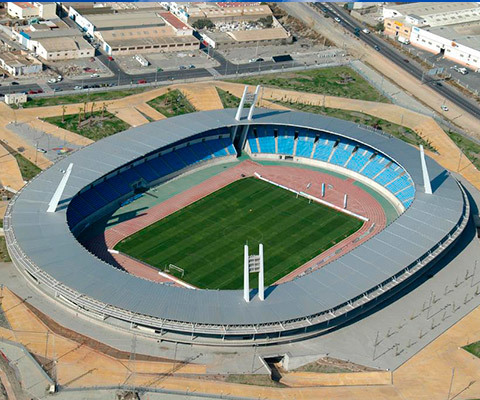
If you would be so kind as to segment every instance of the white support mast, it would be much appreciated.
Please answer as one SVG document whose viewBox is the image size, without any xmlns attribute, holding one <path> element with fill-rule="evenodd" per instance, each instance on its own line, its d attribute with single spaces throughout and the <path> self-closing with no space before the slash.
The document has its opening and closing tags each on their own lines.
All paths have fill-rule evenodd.
<svg viewBox="0 0 480 400">
<path fill-rule="evenodd" d="M 250 274 L 249 267 L 249 250 L 248 245 L 245 245 L 244 248 L 244 300 L 248 303 L 250 300 L 249 277 L 249 272 Z"/>
<path fill-rule="evenodd" d="M 264 273 L 263 250 L 263 244 L 259 244 L 259 254 L 250 255 L 248 245 L 244 245 L 244 299 L 246 302 L 250 302 L 249 283 L 249 279 L 250 273 L 259 273 L 258 280 L 258 296 L 261 301 L 265 300 L 264 299 Z"/>
<path fill-rule="evenodd" d="M 73 167 L 73 163 L 70 163 L 61 180 L 56 190 L 49 203 L 49 205 L 47 211 L 48 213 L 52 213 L 56 212 L 57 207 L 62 195 L 65 188 Z"/>
<path fill-rule="evenodd" d="M 237 111 L 235 118 L 235 120 L 240 121 L 244 105 L 247 95 L 248 90 L 248 86 L 246 85 L 239 105 Z"/>
<path fill-rule="evenodd" d="M 259 275 L 259 279 L 258 288 L 259 286 L 258 293 L 259 298 L 262 302 L 264 299 L 264 270 L 263 249 L 263 244 L 259 244 L 259 258 L 260 266 Z"/>
<path fill-rule="evenodd" d="M 250 109 L 248 115 L 247 120 L 251 121 L 253 116 L 253 114 L 258 97 L 260 89 L 260 85 L 257 85 L 254 95 L 253 101 L 250 107 Z"/>
<path fill-rule="evenodd" d="M 421 164 L 422 168 L 423 177 L 425 193 L 428 194 L 432 194 L 432 191 L 430 179 L 427 167 L 426 162 L 423 145 L 420 145 Z"/>
</svg>

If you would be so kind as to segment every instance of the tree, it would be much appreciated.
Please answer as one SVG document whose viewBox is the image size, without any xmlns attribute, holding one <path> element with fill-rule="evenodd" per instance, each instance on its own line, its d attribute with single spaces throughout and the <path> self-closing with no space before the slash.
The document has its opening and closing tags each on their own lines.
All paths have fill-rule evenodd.
<svg viewBox="0 0 480 400">
<path fill-rule="evenodd" d="M 271 28 L 273 23 L 273 19 L 271 15 L 268 15 L 270 16 L 260 18 L 258 21 L 260 23 L 266 28 Z"/>
<path fill-rule="evenodd" d="M 64 105 L 62 105 L 62 123 L 66 122 L 65 121 L 64 119 L 66 108 L 66 106 Z"/>
<path fill-rule="evenodd" d="M 103 119 L 106 108 L 106 103 L 104 102 L 103 101 L 101 115 L 102 119 Z"/>
<path fill-rule="evenodd" d="M 93 117 L 94 108 L 95 104 L 95 102 L 92 102 L 91 109 L 91 111 L 90 116 Z"/>
<path fill-rule="evenodd" d="M 385 28 L 384 29 L 384 24 L 383 22 L 379 22 L 375 27 L 376 32 L 377 31 L 379 31 L 383 32 Z"/>
<path fill-rule="evenodd" d="M 200 19 L 194 22 L 191 26 L 195 29 L 201 30 L 199 29 L 213 29 L 215 26 L 215 24 L 210 20 L 206 18 L 202 19 Z"/>
</svg>

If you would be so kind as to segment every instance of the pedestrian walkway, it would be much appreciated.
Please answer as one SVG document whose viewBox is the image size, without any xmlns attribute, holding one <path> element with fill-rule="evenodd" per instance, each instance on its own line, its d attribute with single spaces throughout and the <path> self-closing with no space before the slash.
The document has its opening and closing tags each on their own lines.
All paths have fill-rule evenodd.
<svg viewBox="0 0 480 400">
<path fill-rule="evenodd" d="M 150 122 L 145 116 L 140 113 L 136 108 L 132 106 L 133 107 L 123 108 L 115 111 L 115 116 L 128 124 L 133 127 L 139 126 Z"/>
<path fill-rule="evenodd" d="M 162 114 L 150 106 L 146 103 L 142 103 L 134 107 L 140 112 L 151 118 L 151 119 L 155 121 L 165 119 L 166 117 Z"/>
<path fill-rule="evenodd" d="M 183 87 L 180 89 L 190 103 L 194 106 L 197 111 L 202 111 L 211 110 L 222 109 L 223 107 L 221 100 L 216 89 L 213 85 L 195 84 L 190 84 Z"/>
</svg>

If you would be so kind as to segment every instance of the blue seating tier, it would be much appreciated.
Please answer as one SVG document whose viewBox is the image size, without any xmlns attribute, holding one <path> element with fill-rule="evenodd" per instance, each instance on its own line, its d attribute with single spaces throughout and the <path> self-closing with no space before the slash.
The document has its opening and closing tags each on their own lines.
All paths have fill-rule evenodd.
<svg viewBox="0 0 480 400">
<path fill-rule="evenodd" d="M 119 174 L 109 178 L 80 194 L 74 197 L 69 206 L 68 211 L 68 218 L 70 226 L 74 226 L 97 210 L 121 198 L 121 197 L 133 192 L 132 185 L 136 182 L 143 180 L 148 182 L 152 182 L 160 178 L 182 169 L 190 165 L 217 157 L 223 157 L 229 155 L 236 155 L 236 151 L 230 139 L 230 138 L 211 139 L 191 144 L 181 148 L 153 158 L 131 168 L 127 169 Z M 219 134 L 226 133 L 218 131 Z"/>
</svg>

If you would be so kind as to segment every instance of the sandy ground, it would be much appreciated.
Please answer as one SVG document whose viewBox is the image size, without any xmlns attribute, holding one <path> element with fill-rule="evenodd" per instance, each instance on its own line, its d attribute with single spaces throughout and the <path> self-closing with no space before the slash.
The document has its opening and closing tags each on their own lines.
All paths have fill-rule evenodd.
<svg viewBox="0 0 480 400">
<path fill-rule="evenodd" d="M 480 338 L 480 307 L 475 310 L 443 334 L 391 374 L 387 373 L 317 374 L 286 374 L 284 380 L 295 388 L 276 388 L 226 383 L 208 379 L 205 365 L 146 361 L 120 359 L 106 355 L 86 345 L 54 333 L 36 317 L 18 297 L 4 287 L 2 307 L 13 330 L 0 328 L 0 336 L 22 343 L 34 354 L 57 361 L 56 370 L 58 382 L 68 387 L 76 387 L 96 385 L 112 385 L 126 383 L 159 387 L 174 390 L 187 390 L 210 394 L 275 399 L 379 399 L 400 400 L 409 399 L 442 400 L 446 398 L 450 385 L 453 367 L 455 370 L 455 378 L 452 384 L 451 396 L 466 399 L 480 397 L 480 360 L 459 347 L 466 344 L 466 338 Z M 341 385 L 335 387 L 314 385 L 325 384 L 325 378 L 331 384 Z"/>
</svg>

